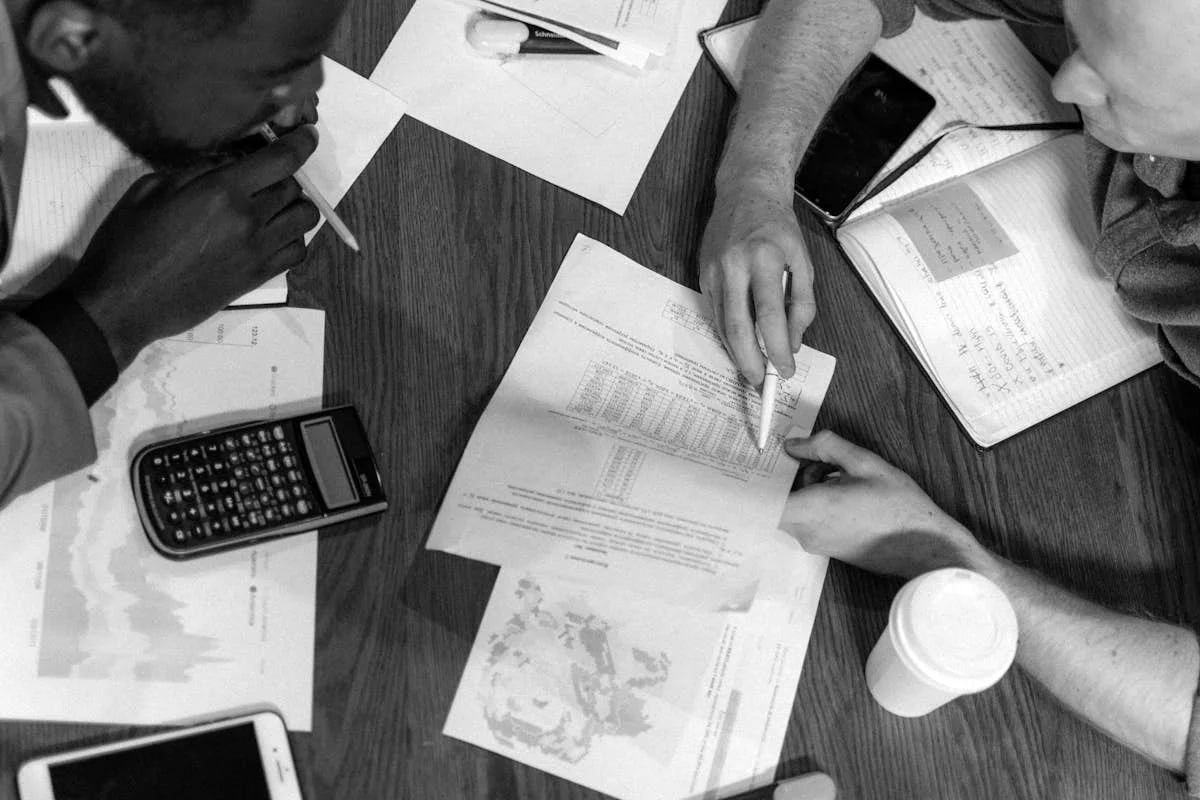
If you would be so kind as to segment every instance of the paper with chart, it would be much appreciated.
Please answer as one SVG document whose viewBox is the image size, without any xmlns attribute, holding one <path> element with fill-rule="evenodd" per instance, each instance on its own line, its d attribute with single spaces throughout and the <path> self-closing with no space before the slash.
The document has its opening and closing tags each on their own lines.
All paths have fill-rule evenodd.
<svg viewBox="0 0 1200 800">
<path fill-rule="evenodd" d="M 500 61 L 482 57 L 467 44 L 464 31 L 474 9 L 448 0 L 417 0 L 370 78 L 406 101 L 409 115 L 521 169 L 623 214 L 701 55 L 696 32 L 715 23 L 724 7 L 724 0 L 696 0 L 682 4 L 677 44 L 670 56 L 652 62 L 640 74 L 604 58 L 533 56 Z"/>
<path fill-rule="evenodd" d="M 277 705 L 292 730 L 311 729 L 317 542 L 315 532 L 191 561 L 174 562 L 155 553 L 140 526 L 128 477 L 132 451 L 150 441 L 238 422 L 320 408 L 322 391 L 324 315 L 321 311 L 279 308 L 222 312 L 183 336 L 151 344 L 91 411 L 99 455 L 95 464 L 19 498 L 0 513 L 4 555 L 0 562 L 0 639 L 6 643 L 0 659 L 0 717 L 124 724 L 157 724 L 263 702 Z"/>
<path fill-rule="evenodd" d="M 774 779 L 828 561 L 799 551 L 769 578 L 778 601 L 756 602 L 750 612 L 717 614 L 664 605 L 630 591 L 596 591 L 506 568 L 501 570 L 443 731 L 447 734 L 624 800 L 672 797 L 725 797 L 767 784 Z"/>
<path fill-rule="evenodd" d="M 30 299 L 46 293 L 68 274 L 104 218 L 132 183 L 148 171 L 145 165 L 88 115 L 74 98 L 68 97 L 73 112 L 65 121 L 50 120 L 31 111 L 27 151 L 12 252 L 0 278 L 0 301 Z M 319 146 L 305 167 L 314 183 L 336 207 L 405 112 L 398 98 L 330 59 L 324 58 L 325 83 L 320 92 Z M 234 305 L 279 304 L 287 301 L 286 275 L 280 275 L 236 301 Z M 309 242 L 323 223 L 323 219 L 306 237 Z"/>
<path fill-rule="evenodd" d="M 898 37 L 880 40 L 872 51 L 935 97 L 936 108 L 881 171 L 881 177 L 923 147 L 940 132 L 961 122 L 977 125 L 1005 125 L 1040 122 L 1070 122 L 1079 118 L 1073 107 L 1054 100 L 1050 90 L 1050 76 L 1003 21 L 975 20 L 939 22 L 918 13 L 909 29 Z M 923 186 L 960 175 L 1029 148 L 1061 134 L 1047 131 L 986 131 L 967 129 L 950 135 L 892 185 L 854 212 L 856 217 Z M 707 39 L 708 50 L 735 87 L 740 84 L 747 45 L 756 20 L 751 19 L 722 30 Z"/>
<path fill-rule="evenodd" d="M 782 451 L 782 438 L 790 431 L 810 432 L 834 369 L 834 358 L 804 347 L 797 357 L 797 375 L 782 384 L 767 449 L 759 453 L 755 443 L 759 404 L 757 392 L 742 383 L 709 320 L 706 301 L 699 294 L 638 265 L 603 244 L 578 235 L 519 350 L 473 434 L 433 526 L 427 546 L 500 565 L 609 586 L 618 583 L 697 607 L 741 608 L 754 599 L 763 567 L 796 551 L 799 545 L 776 529 L 797 464 Z"/>
</svg>

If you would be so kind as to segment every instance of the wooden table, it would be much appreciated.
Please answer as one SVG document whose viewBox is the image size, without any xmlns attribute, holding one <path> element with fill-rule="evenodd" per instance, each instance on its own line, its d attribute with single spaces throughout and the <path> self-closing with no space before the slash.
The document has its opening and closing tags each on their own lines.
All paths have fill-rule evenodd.
<svg viewBox="0 0 1200 800">
<path fill-rule="evenodd" d="M 581 231 L 684 284 L 696 288 L 695 249 L 712 200 L 711 183 L 732 98 L 709 63 L 700 63 L 627 212 L 622 218 L 406 117 L 341 206 L 368 254 L 356 263 L 328 232 L 317 238 L 307 266 L 292 274 L 292 303 L 327 310 L 326 401 L 357 403 L 377 449 L 393 505 L 386 516 L 325 532 L 320 542 L 313 733 L 292 735 L 295 753 L 309 799 L 592 798 L 598 794 L 439 733 L 492 586 L 496 568 L 422 549 L 434 516 L 473 428 L 522 339 L 574 235 Z M 820 272 L 816 291 L 820 311 L 806 341 L 840 359 L 819 423 L 876 450 L 909 473 L 996 551 L 1103 602 L 1181 622 L 1200 622 L 1198 569 L 1200 405 L 1196 394 L 1161 366 L 985 453 L 963 437 L 932 387 L 821 227 L 800 213 Z M 861 669 L 899 583 L 834 563 L 829 572 L 782 757 L 781 776 L 819 769 L 834 776 L 843 798 L 1140 798 L 1184 796 L 1175 779 L 1076 721 L 1017 669 L 991 690 L 912 721 L 881 711 L 866 691 Z M 128 733 L 122 728 L 11 722 L 0 724 L 0 798 L 14 797 L 15 767 L 31 754 Z M 368 75 L 412 3 L 355 0 L 330 54 Z M 732 0 L 726 20 L 757 11 L 755 2 Z"/>
</svg>

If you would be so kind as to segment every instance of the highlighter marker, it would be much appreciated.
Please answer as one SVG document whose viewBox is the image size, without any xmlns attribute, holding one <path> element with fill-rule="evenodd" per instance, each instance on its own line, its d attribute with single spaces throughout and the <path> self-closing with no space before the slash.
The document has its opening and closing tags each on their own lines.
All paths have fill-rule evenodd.
<svg viewBox="0 0 1200 800">
<path fill-rule="evenodd" d="M 466 27 L 466 40 L 478 52 L 489 57 L 502 59 L 516 55 L 601 55 L 595 51 L 556 33 L 520 21 L 501 18 L 476 12 L 470 19 Z"/>
</svg>

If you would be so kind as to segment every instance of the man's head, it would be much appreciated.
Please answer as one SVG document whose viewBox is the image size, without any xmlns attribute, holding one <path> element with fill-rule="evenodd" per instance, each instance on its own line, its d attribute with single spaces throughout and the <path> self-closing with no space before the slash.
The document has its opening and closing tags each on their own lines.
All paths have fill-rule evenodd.
<svg viewBox="0 0 1200 800">
<path fill-rule="evenodd" d="M 90 111 L 136 152 L 159 164 L 179 164 L 236 140 L 283 109 L 309 101 L 323 80 L 319 57 L 328 44 L 347 0 L 43 0 L 31 3 L 18 24 L 28 57 L 40 70 L 67 79 Z"/>
<path fill-rule="evenodd" d="M 1078 105 L 1090 134 L 1116 150 L 1200 160 L 1200 3 L 1195 0 L 1064 0 L 1064 12 L 1077 48 L 1054 77 L 1053 89 L 1056 99 Z"/>
</svg>

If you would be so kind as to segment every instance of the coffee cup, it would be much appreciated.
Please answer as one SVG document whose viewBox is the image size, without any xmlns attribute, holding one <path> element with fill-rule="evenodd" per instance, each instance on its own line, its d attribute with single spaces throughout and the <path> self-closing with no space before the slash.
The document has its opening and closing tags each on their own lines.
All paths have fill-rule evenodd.
<svg viewBox="0 0 1200 800">
<path fill-rule="evenodd" d="M 923 716 L 959 696 L 982 691 L 992 686 L 1005 674 L 1015 657 L 1018 635 L 1017 617 L 1004 593 L 986 577 L 965 569 L 949 568 L 929 572 L 904 584 L 892 603 L 887 627 L 870 654 L 865 669 L 868 687 L 878 703 L 891 713 L 906 717 Z"/>
</svg>

